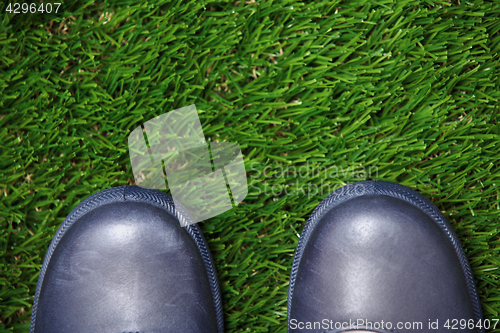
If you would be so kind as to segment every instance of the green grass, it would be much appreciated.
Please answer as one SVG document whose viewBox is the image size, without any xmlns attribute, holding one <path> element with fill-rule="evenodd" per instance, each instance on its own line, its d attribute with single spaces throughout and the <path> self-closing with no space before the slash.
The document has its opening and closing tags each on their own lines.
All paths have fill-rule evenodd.
<svg viewBox="0 0 500 333">
<path fill-rule="evenodd" d="M 287 287 L 293 255 L 302 227 L 314 208 L 334 187 L 365 179 L 392 180 L 422 192 L 442 210 L 457 232 L 473 268 L 486 319 L 500 317 L 500 248 L 499 243 L 500 159 L 500 3 L 479 1 L 319 1 L 310 4 L 293 1 L 259 3 L 210 1 L 85 1 L 65 0 L 58 14 L 5 14 L 6 3 L 1 3 L 0 44 L 0 331 L 27 332 L 37 277 L 48 245 L 59 224 L 80 201 L 102 189 L 133 183 L 126 136 L 142 123 L 165 112 L 195 103 L 207 138 L 237 142 L 243 149 L 251 194 L 237 208 L 201 224 L 215 259 L 223 296 L 226 332 L 285 332 Z M 319 167 L 328 167 L 339 172 L 311 173 Z M 302 167 L 302 176 L 280 171 Z"/>
</svg>

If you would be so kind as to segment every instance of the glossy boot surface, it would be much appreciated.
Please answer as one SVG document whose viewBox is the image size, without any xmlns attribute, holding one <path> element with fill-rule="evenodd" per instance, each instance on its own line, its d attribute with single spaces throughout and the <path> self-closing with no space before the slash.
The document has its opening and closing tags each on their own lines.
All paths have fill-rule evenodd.
<svg viewBox="0 0 500 333">
<path fill-rule="evenodd" d="M 74 209 L 58 230 L 47 253 L 40 276 L 34 305 L 31 332 L 52 333 L 85 333 L 96 332 L 103 333 L 134 332 L 148 333 L 191 332 L 223 332 L 220 294 L 214 267 L 206 242 L 196 224 L 181 228 L 179 221 L 180 215 L 176 214 L 172 199 L 160 191 L 131 186 L 126 186 L 103 191 L 91 196 Z"/>
<path fill-rule="evenodd" d="M 350 328 L 371 323 L 367 328 L 394 330 L 400 332 L 450 332 L 444 325 L 454 319 L 478 322 L 482 317 L 478 295 L 467 259 L 453 230 L 436 207 L 420 194 L 406 187 L 388 182 L 368 181 L 351 184 L 338 190 L 325 199 L 313 213 L 301 236 L 293 263 L 288 300 L 289 312 L 289 332 L 323 332 L 333 329 L 340 329 L 341 323 L 348 323 Z M 460 332 L 481 332 L 481 329 L 467 328 Z"/>
</svg>

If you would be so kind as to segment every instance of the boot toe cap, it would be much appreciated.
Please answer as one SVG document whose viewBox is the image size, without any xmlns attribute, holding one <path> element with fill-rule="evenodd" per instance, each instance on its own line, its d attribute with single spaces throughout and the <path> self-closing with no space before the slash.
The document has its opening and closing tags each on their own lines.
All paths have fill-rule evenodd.
<svg viewBox="0 0 500 333">
<path fill-rule="evenodd" d="M 364 195 L 345 201 L 326 212 L 312 230 L 301 257 L 294 288 L 290 318 L 307 322 L 327 319 L 342 321 L 351 320 L 403 322 L 409 321 L 422 322 L 424 330 L 431 319 L 469 319 L 474 317 L 462 268 L 454 248 L 445 232 L 425 213 L 415 205 L 395 197 L 380 195 Z"/>
<path fill-rule="evenodd" d="M 122 331 L 163 332 L 166 327 L 180 331 L 216 331 L 214 306 L 203 261 L 194 242 L 175 217 L 156 206 L 137 202 L 115 202 L 94 209 L 75 221 L 64 234 L 55 248 L 48 265 L 40 292 L 36 326 L 36 332 L 117 332 Z"/>
</svg>

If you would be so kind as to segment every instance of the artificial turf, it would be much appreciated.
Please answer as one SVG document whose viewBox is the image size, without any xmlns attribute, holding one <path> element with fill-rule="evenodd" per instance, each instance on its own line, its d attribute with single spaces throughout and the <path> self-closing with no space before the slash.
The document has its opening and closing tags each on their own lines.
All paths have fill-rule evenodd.
<svg viewBox="0 0 500 333">
<path fill-rule="evenodd" d="M 200 224 L 212 250 L 222 290 L 226 332 L 285 332 L 288 282 L 293 255 L 303 225 L 316 205 L 334 188 L 356 181 L 370 179 L 394 181 L 417 190 L 431 199 L 450 221 L 463 245 L 475 275 L 486 319 L 500 317 L 500 244 L 499 240 L 500 164 L 500 74 L 500 3 L 480 1 L 408 1 L 376 0 L 298 2 L 294 1 L 131 1 L 64 1 L 58 13 L 7 14 L 7 2 L 0 3 L 0 145 L 0 331 L 27 332 L 36 283 L 46 249 L 57 227 L 79 202 L 102 189 L 133 183 L 127 144 L 128 133 L 146 121 L 171 110 L 195 103 L 207 139 L 240 143 L 244 156 L 250 192 L 242 205 Z"/>
</svg>

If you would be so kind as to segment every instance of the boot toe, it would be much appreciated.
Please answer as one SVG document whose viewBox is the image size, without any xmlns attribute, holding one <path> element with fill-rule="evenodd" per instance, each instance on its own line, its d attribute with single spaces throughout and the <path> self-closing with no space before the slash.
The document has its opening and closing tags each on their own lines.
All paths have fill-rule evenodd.
<svg viewBox="0 0 500 333">
<path fill-rule="evenodd" d="M 465 266 L 461 262 L 449 234 L 430 216 L 420 207 L 401 198 L 379 193 L 374 188 L 342 202 L 328 209 L 318 218 L 304 243 L 293 284 L 293 292 L 289 298 L 291 302 L 289 319 L 295 322 L 344 322 L 360 324 L 387 322 L 400 332 L 420 332 L 429 330 L 429 324 L 438 320 L 442 332 L 446 320 L 459 319 L 471 320 L 475 318 L 470 292 L 476 286 L 469 286 L 464 275 Z M 324 330 L 294 330 L 290 332 L 321 332 Z M 421 323 L 421 327 L 417 324 L 404 326 L 406 322 Z M 403 327 L 396 328 L 397 323 L 403 323 Z"/>
<path fill-rule="evenodd" d="M 181 227 L 176 217 L 157 205 L 140 202 L 121 201 L 102 205 L 91 210 L 76 220 L 63 234 L 54 249 L 45 271 L 38 298 L 35 332 L 132 332 L 156 333 L 173 332 L 217 332 L 217 323 L 213 296 L 203 259 L 194 241 L 185 228 Z"/>
</svg>

